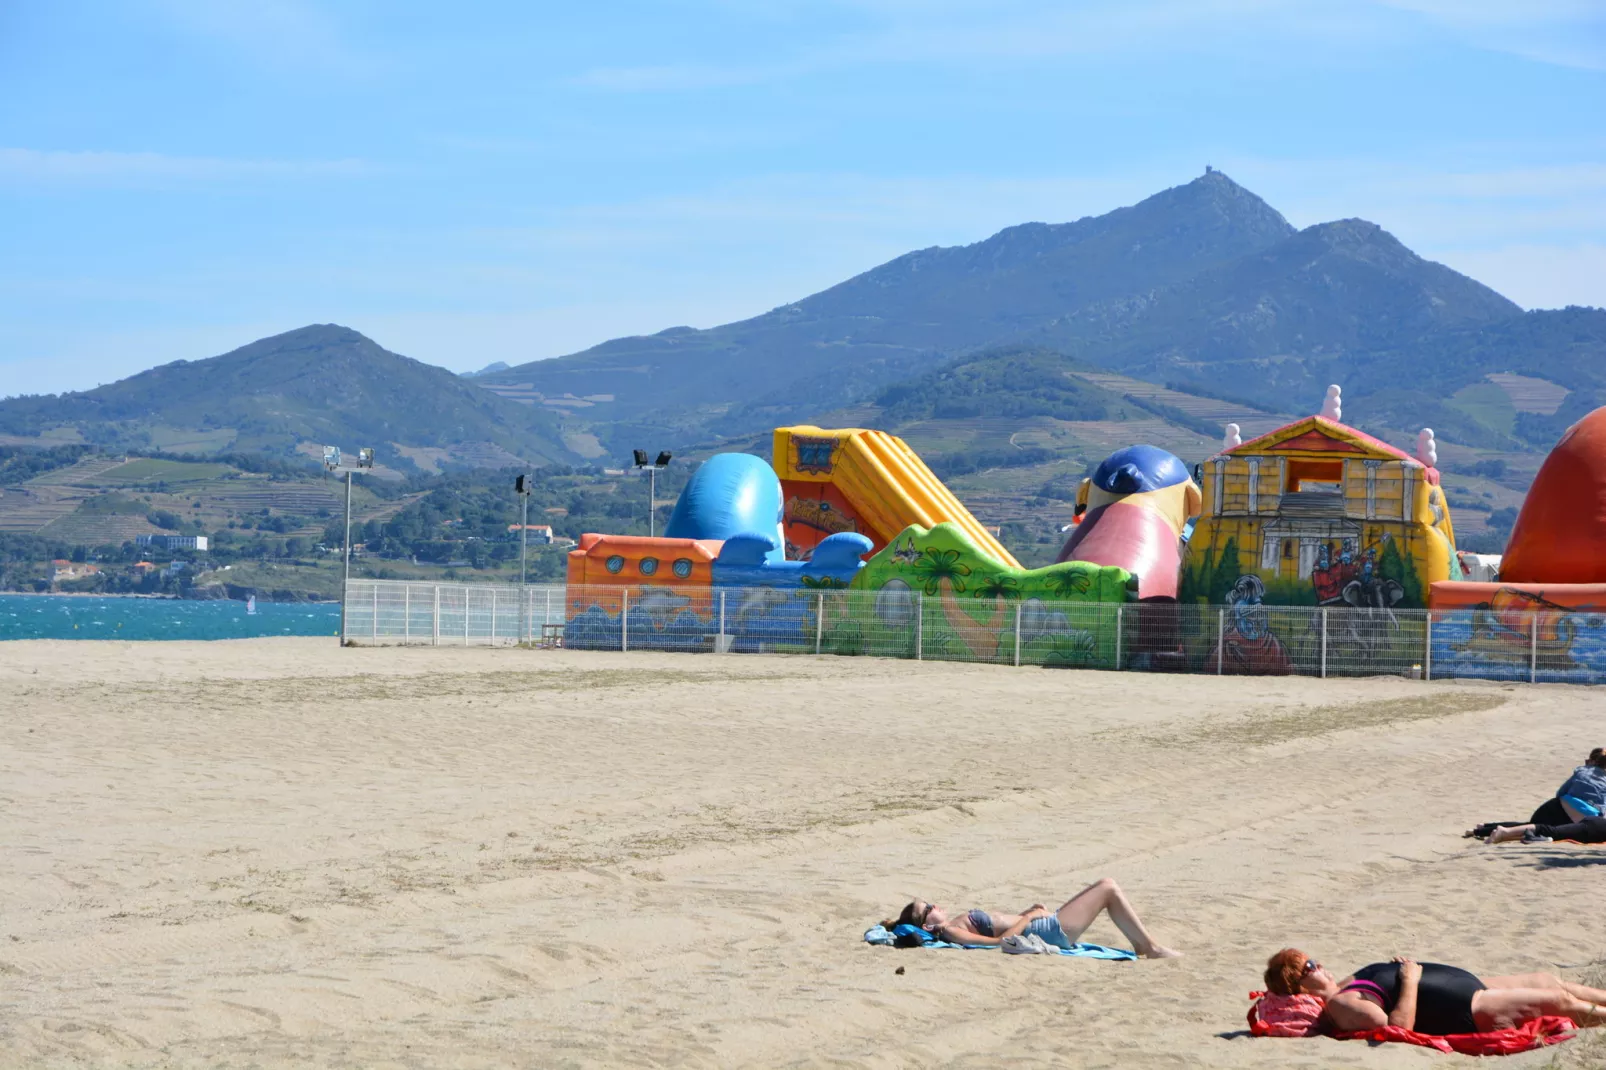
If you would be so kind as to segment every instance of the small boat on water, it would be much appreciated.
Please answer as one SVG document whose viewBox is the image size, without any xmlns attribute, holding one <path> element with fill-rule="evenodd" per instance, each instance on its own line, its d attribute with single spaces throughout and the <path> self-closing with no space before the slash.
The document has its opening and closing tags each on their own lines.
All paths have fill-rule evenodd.
<svg viewBox="0 0 1606 1070">
<path fill-rule="evenodd" d="M 257 613 L 256 600 L 254 594 L 247 597 L 246 610 L 247 615 L 254 615 Z"/>
</svg>

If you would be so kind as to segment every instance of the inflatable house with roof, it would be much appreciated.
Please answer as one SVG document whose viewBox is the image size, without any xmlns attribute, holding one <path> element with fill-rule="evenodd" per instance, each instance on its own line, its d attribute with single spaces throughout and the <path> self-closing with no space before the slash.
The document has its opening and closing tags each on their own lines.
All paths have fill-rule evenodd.
<svg viewBox="0 0 1606 1070">
<path fill-rule="evenodd" d="M 1182 569 L 1181 601 L 1214 604 L 1324 605 L 1379 609 L 1425 608 L 1433 582 L 1461 578 L 1448 506 L 1440 485 L 1431 430 L 1423 430 L 1415 457 L 1339 421 L 1338 390 L 1330 389 L 1323 415 L 1307 417 L 1246 442 L 1236 442 L 1236 428 L 1229 428 L 1227 445 L 1201 465 L 1203 504 Z"/>
</svg>

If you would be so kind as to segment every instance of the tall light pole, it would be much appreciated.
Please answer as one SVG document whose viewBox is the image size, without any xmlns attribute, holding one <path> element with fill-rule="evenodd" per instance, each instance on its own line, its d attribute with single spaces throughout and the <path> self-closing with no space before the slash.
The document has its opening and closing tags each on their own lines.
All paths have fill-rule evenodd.
<svg viewBox="0 0 1606 1070">
<path fill-rule="evenodd" d="M 370 448 L 359 448 L 356 466 L 343 466 L 341 451 L 337 446 L 324 446 L 324 464 L 328 471 L 344 470 L 346 477 L 343 552 L 343 572 L 341 594 L 340 643 L 346 645 L 347 634 L 348 596 L 351 556 L 351 540 L 350 536 L 352 493 L 352 478 L 355 470 L 366 468 L 372 469 L 374 462 L 374 450 Z"/>
<path fill-rule="evenodd" d="M 521 500 L 521 522 L 520 526 L 521 546 L 520 572 L 521 636 L 526 642 L 529 638 L 528 618 L 529 600 L 526 583 L 527 542 L 528 522 L 528 507 L 529 497 L 532 490 L 530 476 L 521 473 L 515 479 L 515 489 Z"/>
<path fill-rule="evenodd" d="M 655 503 L 656 499 L 655 486 L 656 472 L 667 467 L 671 459 L 671 452 L 662 450 L 653 462 L 648 462 L 646 450 L 633 449 L 634 467 L 638 470 L 646 470 L 649 476 L 649 537 L 655 537 Z"/>
</svg>

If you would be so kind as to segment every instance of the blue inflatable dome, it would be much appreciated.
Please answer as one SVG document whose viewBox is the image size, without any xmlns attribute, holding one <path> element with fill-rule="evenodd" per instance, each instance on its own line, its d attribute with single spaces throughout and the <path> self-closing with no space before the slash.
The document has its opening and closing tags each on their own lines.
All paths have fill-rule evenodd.
<svg viewBox="0 0 1606 1070">
<path fill-rule="evenodd" d="M 1167 451 L 1150 445 L 1134 445 L 1118 450 L 1099 464 L 1092 477 L 1093 485 L 1108 492 L 1122 495 L 1156 490 L 1185 482 L 1190 478 L 1187 468 L 1181 460 Z"/>
<path fill-rule="evenodd" d="M 679 498 L 663 533 L 665 537 L 722 540 L 745 534 L 763 535 L 773 539 L 775 547 L 764 556 L 767 561 L 784 561 L 784 537 L 781 526 L 782 508 L 780 480 L 768 463 L 759 457 L 737 453 L 715 454 L 697 470 Z"/>
</svg>

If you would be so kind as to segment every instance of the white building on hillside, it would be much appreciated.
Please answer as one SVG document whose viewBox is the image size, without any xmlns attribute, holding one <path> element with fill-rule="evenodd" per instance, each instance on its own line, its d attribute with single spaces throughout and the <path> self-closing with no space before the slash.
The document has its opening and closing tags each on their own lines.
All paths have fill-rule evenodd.
<svg viewBox="0 0 1606 1070">
<path fill-rule="evenodd" d="M 154 534 L 154 535 L 136 535 L 135 542 L 140 545 L 148 545 L 160 547 L 170 550 L 187 549 L 201 551 L 208 551 L 208 537 L 201 535 L 170 535 Z"/>
</svg>

